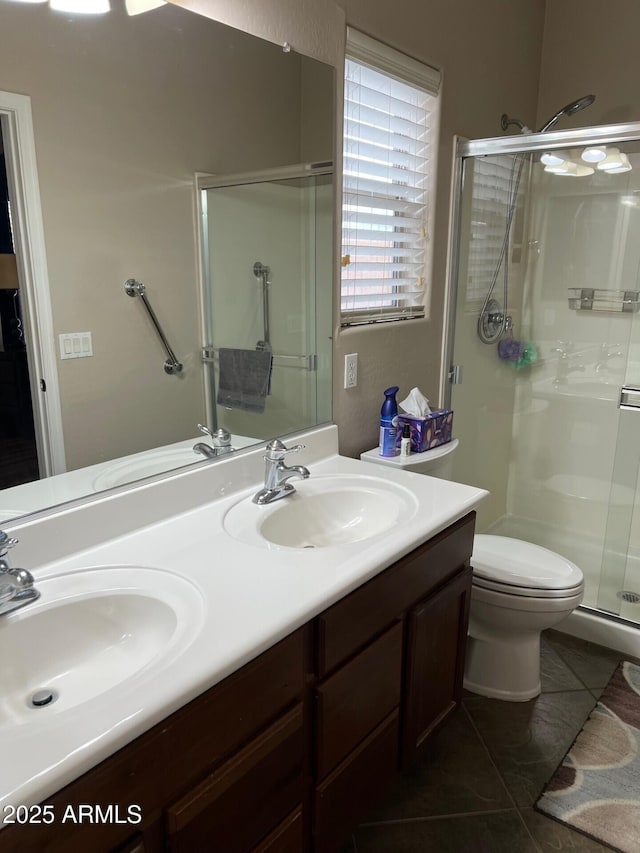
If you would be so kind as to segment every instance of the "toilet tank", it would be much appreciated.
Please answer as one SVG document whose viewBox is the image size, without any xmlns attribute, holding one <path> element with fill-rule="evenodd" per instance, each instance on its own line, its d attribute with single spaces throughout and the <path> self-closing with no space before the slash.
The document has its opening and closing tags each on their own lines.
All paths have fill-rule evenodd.
<svg viewBox="0 0 640 853">
<path fill-rule="evenodd" d="M 361 454 L 360 460 L 390 466 L 399 469 L 427 475 L 447 480 L 452 479 L 453 461 L 453 455 L 458 445 L 458 440 L 454 438 L 451 442 L 420 453 L 413 453 L 408 456 L 383 457 L 379 455 L 379 447 L 374 448 Z"/>
</svg>

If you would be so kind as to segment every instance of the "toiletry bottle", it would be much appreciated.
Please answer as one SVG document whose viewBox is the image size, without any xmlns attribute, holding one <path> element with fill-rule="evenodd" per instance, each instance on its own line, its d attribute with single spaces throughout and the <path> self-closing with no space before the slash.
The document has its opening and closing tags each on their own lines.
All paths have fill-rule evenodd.
<svg viewBox="0 0 640 853">
<path fill-rule="evenodd" d="M 396 394 L 399 390 L 398 386 L 392 386 L 384 391 L 385 399 L 381 409 L 379 449 L 379 455 L 386 457 L 394 457 L 396 453 L 397 411 L 397 407 Z"/>
<path fill-rule="evenodd" d="M 400 455 L 404 457 L 409 456 L 411 451 L 411 429 L 409 423 L 404 423 L 401 441 L 400 446 Z"/>
</svg>

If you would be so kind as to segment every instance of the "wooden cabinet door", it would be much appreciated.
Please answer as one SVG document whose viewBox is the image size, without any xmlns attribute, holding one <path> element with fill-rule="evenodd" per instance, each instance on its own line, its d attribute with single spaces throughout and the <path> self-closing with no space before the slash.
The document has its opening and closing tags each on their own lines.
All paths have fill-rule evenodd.
<svg viewBox="0 0 640 853">
<path fill-rule="evenodd" d="M 304 800 L 304 742 L 302 705 L 297 705 L 239 751 L 195 788 L 166 810 L 167 841 L 170 853 L 201 853 L 217 851 L 227 853 L 244 853 L 254 847 Z"/>
<path fill-rule="evenodd" d="M 413 608 L 407 615 L 407 633 L 404 700 L 402 710 L 401 766 L 404 770 L 411 764 L 418 749 L 438 726 L 445 721 L 461 701 L 464 664 L 471 592 L 472 569 L 467 567 L 437 592 Z"/>
</svg>

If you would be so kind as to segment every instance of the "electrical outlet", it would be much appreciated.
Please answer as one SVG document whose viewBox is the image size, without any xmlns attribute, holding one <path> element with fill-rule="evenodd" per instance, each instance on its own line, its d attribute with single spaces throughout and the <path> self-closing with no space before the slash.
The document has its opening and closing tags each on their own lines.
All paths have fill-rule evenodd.
<svg viewBox="0 0 640 853">
<path fill-rule="evenodd" d="M 352 388 L 357 386 L 358 360 L 358 354 L 355 353 L 345 355 L 344 368 L 344 389 Z"/>
</svg>

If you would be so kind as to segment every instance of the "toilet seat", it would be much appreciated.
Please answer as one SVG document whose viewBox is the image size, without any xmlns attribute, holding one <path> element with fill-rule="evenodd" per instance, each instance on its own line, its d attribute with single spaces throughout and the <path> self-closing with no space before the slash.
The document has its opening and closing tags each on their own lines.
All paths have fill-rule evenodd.
<svg viewBox="0 0 640 853">
<path fill-rule="evenodd" d="M 475 538 L 471 563 L 474 572 L 473 585 L 506 594 L 534 598 L 565 598 L 582 592 L 584 584 L 582 571 L 575 564 L 558 554 L 538 545 L 513 538 L 478 533 Z"/>
</svg>

